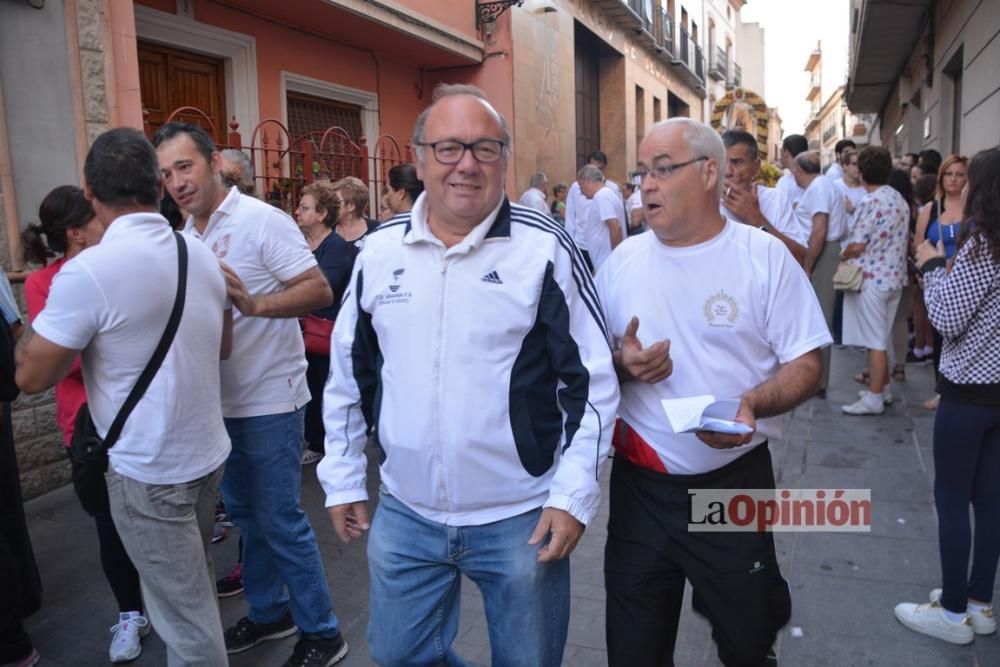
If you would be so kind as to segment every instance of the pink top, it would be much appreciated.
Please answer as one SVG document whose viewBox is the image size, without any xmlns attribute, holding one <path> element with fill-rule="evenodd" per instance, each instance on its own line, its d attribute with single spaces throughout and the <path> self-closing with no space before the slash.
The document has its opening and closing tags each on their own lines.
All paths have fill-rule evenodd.
<svg viewBox="0 0 1000 667">
<path fill-rule="evenodd" d="M 63 434 L 64 445 L 68 447 L 73 434 L 76 416 L 81 406 L 87 402 L 87 398 L 83 381 L 79 355 L 75 360 L 67 376 L 55 385 L 56 413 L 57 423 Z M 49 265 L 30 274 L 25 281 L 24 289 L 29 321 L 33 321 L 44 308 L 52 281 L 65 262 L 66 258 L 61 258 Z"/>
</svg>

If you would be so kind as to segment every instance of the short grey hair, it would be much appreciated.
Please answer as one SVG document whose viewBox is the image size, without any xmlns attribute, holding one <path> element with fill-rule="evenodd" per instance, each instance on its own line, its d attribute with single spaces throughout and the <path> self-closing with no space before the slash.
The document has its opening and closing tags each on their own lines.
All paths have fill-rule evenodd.
<svg viewBox="0 0 1000 667">
<path fill-rule="evenodd" d="M 577 175 L 578 181 L 583 181 L 604 182 L 605 178 L 602 172 L 598 167 L 588 164 L 580 169 Z"/>
<path fill-rule="evenodd" d="M 647 136 L 657 129 L 677 125 L 681 127 L 684 139 L 691 151 L 691 158 L 705 157 L 717 162 L 718 170 L 716 189 L 716 195 L 721 198 L 724 182 L 723 176 L 726 166 L 726 150 L 720 134 L 710 126 L 699 121 L 685 117 L 674 117 L 655 123 L 650 129 Z M 697 170 L 702 171 L 703 166 L 699 162 Z"/>
<path fill-rule="evenodd" d="M 230 182 L 224 173 L 222 176 L 223 182 L 228 188 L 234 185 L 245 194 L 251 194 L 254 188 L 253 179 L 253 172 L 249 156 L 241 150 L 231 148 L 220 151 L 220 156 L 239 165 L 241 173 L 241 181 L 237 183 Z"/>
<path fill-rule="evenodd" d="M 533 174 L 530 179 L 529 183 L 529 187 L 536 188 L 540 188 L 547 184 L 548 180 L 546 174 L 540 171 Z"/>
<path fill-rule="evenodd" d="M 424 134 L 427 118 L 434 107 L 443 99 L 456 96 L 470 96 L 478 99 L 494 119 L 501 131 L 503 144 L 502 157 L 505 160 L 509 158 L 512 141 L 512 135 L 507 121 L 495 108 L 490 102 L 483 91 L 475 86 L 464 84 L 439 84 L 435 89 L 432 95 L 432 103 L 418 115 L 415 124 L 412 138 L 415 156 L 419 162 L 424 163 L 424 146 L 425 138 Z"/>
<path fill-rule="evenodd" d="M 818 152 L 810 149 L 799 154 L 795 158 L 795 163 L 805 174 L 810 175 L 820 174 L 821 169 L 820 158 Z"/>
</svg>

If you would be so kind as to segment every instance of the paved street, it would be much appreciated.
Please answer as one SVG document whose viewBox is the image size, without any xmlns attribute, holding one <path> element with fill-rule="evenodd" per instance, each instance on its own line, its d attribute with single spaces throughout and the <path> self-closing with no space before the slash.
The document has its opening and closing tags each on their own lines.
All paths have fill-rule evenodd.
<svg viewBox="0 0 1000 667">
<path fill-rule="evenodd" d="M 892 383 L 896 401 L 881 418 L 845 417 L 839 412 L 840 404 L 855 400 L 858 386 L 849 378 L 862 367 L 864 355 L 851 349 L 834 351 L 834 381 L 827 400 L 812 400 L 787 417 L 782 440 L 771 443 L 779 486 L 795 488 L 839 487 L 872 489 L 873 528 L 870 534 L 799 533 L 778 535 L 779 558 L 793 595 L 793 617 L 779 637 L 777 648 L 782 666 L 977 666 L 1000 665 L 1000 637 L 978 637 L 972 646 L 957 647 L 912 633 L 897 623 L 891 609 L 898 600 L 921 601 L 939 582 L 935 519 L 931 495 L 932 467 L 931 435 L 933 416 L 919 407 L 932 391 L 931 368 L 908 366 L 906 383 Z M 67 486 L 30 502 L 27 507 L 34 545 L 46 590 L 44 608 L 27 622 L 45 665 L 107 665 L 108 628 L 116 621 L 115 604 L 99 567 L 95 529 Z M 317 529 L 336 609 L 351 650 L 344 666 L 371 665 L 365 646 L 368 594 L 364 544 L 340 545 L 325 517 L 320 489 L 312 466 L 304 474 L 304 503 Z M 606 665 L 604 646 L 602 553 L 607 515 L 606 505 L 572 557 L 573 609 L 564 665 Z M 460 631 L 456 649 L 475 664 L 489 665 L 489 649 L 482 608 L 473 584 L 464 582 Z M 676 655 L 677 665 L 719 666 L 707 624 L 686 605 Z M 291 653 L 293 638 L 233 657 L 235 667 L 279 665 Z M 144 653 L 135 665 L 164 665 L 164 647 L 154 634 L 146 640 Z M 236 539 L 232 537 L 214 548 L 218 572 L 224 573 L 235 559 Z M 242 596 L 222 601 L 223 620 L 228 626 L 245 613 Z"/>
</svg>

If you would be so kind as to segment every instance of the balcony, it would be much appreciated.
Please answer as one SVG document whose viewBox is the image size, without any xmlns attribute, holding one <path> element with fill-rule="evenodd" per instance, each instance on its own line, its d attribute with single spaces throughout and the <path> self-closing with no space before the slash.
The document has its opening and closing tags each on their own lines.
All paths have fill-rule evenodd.
<svg viewBox="0 0 1000 667">
<path fill-rule="evenodd" d="M 672 60 L 674 52 L 674 32 L 673 19 L 667 11 L 658 7 L 655 13 L 656 19 L 654 22 L 654 36 L 656 43 L 656 50 L 668 60 Z"/>
<path fill-rule="evenodd" d="M 648 31 L 644 17 L 644 8 L 647 0 L 593 0 L 592 4 L 597 9 L 613 23 L 624 29 L 634 31 L 640 34 L 644 31 Z"/>
<path fill-rule="evenodd" d="M 728 77 L 728 54 L 720 47 L 716 46 L 714 49 L 710 48 L 710 53 L 712 56 L 712 61 L 709 68 L 709 76 L 718 81 L 726 81 Z"/>
<path fill-rule="evenodd" d="M 706 97 L 704 71 L 704 60 L 701 48 L 691 38 L 684 26 L 679 26 L 673 60 L 674 71 L 678 78 L 696 92 L 703 98 Z"/>
<path fill-rule="evenodd" d="M 805 98 L 808 101 L 812 101 L 818 97 L 821 91 L 821 80 L 818 72 L 813 72 L 810 78 L 809 86 L 807 94 Z"/>
<path fill-rule="evenodd" d="M 731 89 L 742 88 L 742 69 L 740 65 L 736 63 L 733 63 L 730 79 L 727 83 L 727 88 Z"/>
<path fill-rule="evenodd" d="M 655 32 L 655 23 L 654 18 L 657 12 L 653 5 L 653 0 L 628 0 L 628 5 L 630 10 L 639 16 L 641 24 L 639 28 L 634 28 L 639 42 L 648 48 L 655 49 L 659 46 Z"/>
</svg>

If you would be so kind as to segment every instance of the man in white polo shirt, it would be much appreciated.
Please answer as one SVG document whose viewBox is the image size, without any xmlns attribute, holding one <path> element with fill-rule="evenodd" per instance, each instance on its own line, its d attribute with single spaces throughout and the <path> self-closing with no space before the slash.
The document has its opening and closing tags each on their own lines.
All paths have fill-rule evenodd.
<svg viewBox="0 0 1000 667">
<path fill-rule="evenodd" d="M 588 265 L 594 269 L 589 253 L 589 249 L 585 231 L 591 199 L 582 192 L 579 181 L 574 181 L 567 194 L 565 216 L 565 228 L 581 250 Z M 607 166 L 607 156 L 602 151 L 598 150 L 591 153 L 588 157 L 587 164 L 597 168 L 603 174 Z M 604 178 L 604 184 L 621 198 L 621 189 L 612 179 Z"/>
<path fill-rule="evenodd" d="M 729 130 L 721 135 L 726 149 L 726 162 L 724 188 L 719 210 L 723 216 L 758 228 L 773 235 L 786 246 L 800 264 L 804 261 L 805 248 L 789 236 L 797 227 L 794 209 L 781 191 L 756 183 L 760 170 L 759 148 L 756 139 L 749 133 L 737 130 Z"/>
<path fill-rule="evenodd" d="M 839 191 L 827 177 L 820 174 L 820 157 L 816 151 L 806 151 L 796 157 L 792 173 L 803 192 L 795 209 L 798 230 L 793 237 L 807 248 L 803 266 L 809 276 L 824 314 L 828 327 L 832 328 L 836 297 L 832 279 L 839 263 L 842 239 L 846 237 L 848 228 L 845 202 Z M 824 399 L 829 382 L 830 362 L 830 348 L 824 348 L 822 355 L 823 367 L 817 396 Z"/>
<path fill-rule="evenodd" d="M 581 191 L 590 201 L 585 221 L 577 220 L 578 229 L 582 229 L 582 234 L 586 241 L 594 271 L 597 271 L 613 250 L 627 235 L 627 227 L 622 198 L 606 185 L 602 172 L 594 165 L 586 165 L 579 171 L 577 181 Z"/>
<path fill-rule="evenodd" d="M 686 580 L 692 584 L 694 609 L 709 618 L 723 665 L 763 665 L 779 630 L 790 617 L 790 592 L 779 571 L 771 533 L 699 532 L 688 530 L 690 489 L 767 489 L 776 486 L 766 439 L 777 432 L 774 419 L 814 393 L 819 373 L 818 349 L 831 341 L 807 278 L 785 247 L 771 235 L 720 216 L 719 209 L 725 153 L 721 138 L 711 127 L 684 117 L 655 124 L 638 147 L 638 170 L 649 233 L 626 239 L 599 271 L 596 282 L 611 336 L 621 344 L 615 355 L 622 391 L 610 489 L 610 513 L 605 565 L 608 660 L 612 666 L 671 664 Z M 726 435 L 716 432 L 674 433 L 665 416 L 660 401 L 708 394 L 720 399 L 740 399 L 737 413 L 729 416 L 747 427 L 744 435 Z"/>
<path fill-rule="evenodd" d="M 297 626 L 301 634 L 289 664 L 331 665 L 348 653 L 332 605 L 315 536 L 306 515 L 299 504 L 305 404 L 309 401 L 303 340 L 296 317 L 332 303 L 332 292 L 298 228 L 289 216 L 268 204 L 221 186 L 219 153 L 205 131 L 190 125 L 173 123 L 162 126 L 154 137 L 165 186 L 178 204 L 191 213 L 184 234 L 207 245 L 224 265 L 230 296 L 239 312 L 234 313 L 234 345 L 231 359 L 222 363 L 222 411 L 233 445 L 222 486 L 228 512 L 241 530 L 244 543 L 242 573 L 249 614 L 225 632 L 228 653 L 244 651 L 262 642 L 295 634 Z"/>
<path fill-rule="evenodd" d="M 528 189 L 522 195 L 519 201 L 521 205 L 534 209 L 545 215 L 551 215 L 549 209 L 546 198 L 546 194 L 548 186 L 548 181 L 545 173 L 540 171 L 535 173 L 531 176 Z"/>
<path fill-rule="evenodd" d="M 109 453 L 110 463 L 106 476 L 112 516 L 126 550 L 139 573 L 148 617 L 167 646 L 167 664 L 221 667 L 227 663 L 209 547 L 216 495 L 230 447 L 220 408 L 219 358 L 226 355 L 232 332 L 224 279 L 214 256 L 200 244 L 186 240 L 188 258 L 185 297 L 179 327 L 164 360 Z M 84 165 L 85 191 L 106 231 L 100 244 L 86 249 L 65 265 L 53 281 L 46 306 L 33 323 L 35 334 L 19 350 L 17 383 L 25 393 L 38 393 L 56 384 L 80 353 L 89 408 L 97 432 L 104 437 L 162 337 L 176 297 L 178 274 L 178 241 L 157 209 L 162 189 L 155 151 L 137 130 L 118 128 L 102 134 L 91 147 Z"/>
</svg>

